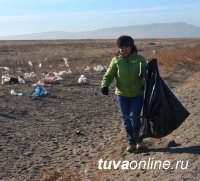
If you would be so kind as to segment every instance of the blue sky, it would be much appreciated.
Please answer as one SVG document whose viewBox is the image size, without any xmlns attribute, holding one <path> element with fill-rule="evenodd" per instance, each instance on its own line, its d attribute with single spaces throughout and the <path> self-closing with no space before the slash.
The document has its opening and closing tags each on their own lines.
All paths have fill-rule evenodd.
<svg viewBox="0 0 200 181">
<path fill-rule="evenodd" d="M 0 0 L 0 36 L 9 35 L 54 31 L 78 32 L 81 31 L 92 30 L 109 27 L 124 26 L 157 23 L 180 22 L 184 22 L 190 24 L 200 26 L 199 14 L 200 8 L 200 0 Z"/>
</svg>

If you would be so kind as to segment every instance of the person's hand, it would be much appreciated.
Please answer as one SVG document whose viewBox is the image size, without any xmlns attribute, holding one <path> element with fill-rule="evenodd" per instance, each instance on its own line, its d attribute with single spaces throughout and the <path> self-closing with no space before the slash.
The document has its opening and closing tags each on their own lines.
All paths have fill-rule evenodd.
<svg viewBox="0 0 200 181">
<path fill-rule="evenodd" d="M 102 94 L 107 95 L 109 94 L 109 90 L 108 87 L 105 87 L 101 88 L 101 90 Z"/>
</svg>

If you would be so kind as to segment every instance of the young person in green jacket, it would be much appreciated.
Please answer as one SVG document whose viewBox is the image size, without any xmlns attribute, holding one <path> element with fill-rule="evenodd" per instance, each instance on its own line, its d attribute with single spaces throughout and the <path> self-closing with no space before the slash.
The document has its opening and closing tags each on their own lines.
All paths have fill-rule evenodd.
<svg viewBox="0 0 200 181">
<path fill-rule="evenodd" d="M 105 95 L 109 95 L 109 87 L 115 78 L 116 84 L 115 92 L 121 115 L 123 119 L 126 132 L 128 140 L 128 144 L 127 151 L 132 152 L 138 149 L 144 149 L 145 147 L 142 141 L 138 137 L 140 129 L 140 115 L 143 103 L 144 81 L 145 67 L 146 69 L 147 62 L 144 57 L 138 54 L 137 48 L 134 44 L 133 38 L 129 36 L 120 36 L 117 40 L 117 45 L 119 49 L 118 55 L 113 58 L 103 78 L 101 85 L 101 92 Z"/>
</svg>

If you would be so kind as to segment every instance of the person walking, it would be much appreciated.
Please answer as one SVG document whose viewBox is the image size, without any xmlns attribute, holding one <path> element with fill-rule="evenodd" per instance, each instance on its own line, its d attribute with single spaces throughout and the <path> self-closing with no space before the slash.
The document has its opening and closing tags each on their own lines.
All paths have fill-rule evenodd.
<svg viewBox="0 0 200 181">
<path fill-rule="evenodd" d="M 115 78 L 116 82 L 116 86 L 115 91 L 116 97 L 123 121 L 124 127 L 127 135 L 128 143 L 127 152 L 133 152 L 137 150 L 145 149 L 147 147 L 143 144 L 143 140 L 139 138 L 140 125 L 141 125 L 140 119 L 140 115 L 143 104 L 144 82 L 145 71 L 147 63 L 144 57 L 138 54 L 137 48 L 132 37 L 124 35 L 118 38 L 117 41 L 118 52 L 116 56 L 112 60 L 102 80 L 101 85 L 101 90 L 102 94 L 107 95 L 109 94 L 109 87 Z"/>
</svg>

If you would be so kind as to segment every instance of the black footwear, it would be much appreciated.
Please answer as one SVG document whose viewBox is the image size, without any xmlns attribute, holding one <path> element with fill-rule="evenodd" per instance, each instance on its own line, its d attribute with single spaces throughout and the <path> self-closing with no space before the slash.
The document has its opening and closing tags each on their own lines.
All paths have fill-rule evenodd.
<svg viewBox="0 0 200 181">
<path fill-rule="evenodd" d="M 135 151 L 136 149 L 136 145 L 134 144 L 132 144 L 128 146 L 126 150 L 127 151 L 131 153 Z"/>
<path fill-rule="evenodd" d="M 143 142 L 137 142 L 136 147 L 137 150 L 146 150 L 147 149 L 147 145 L 146 147 Z"/>
</svg>

